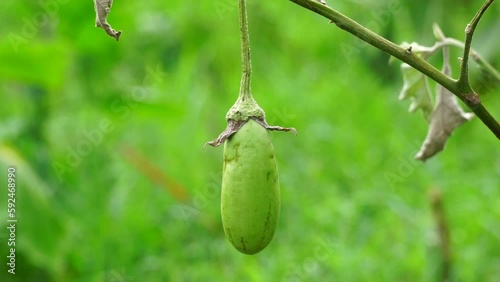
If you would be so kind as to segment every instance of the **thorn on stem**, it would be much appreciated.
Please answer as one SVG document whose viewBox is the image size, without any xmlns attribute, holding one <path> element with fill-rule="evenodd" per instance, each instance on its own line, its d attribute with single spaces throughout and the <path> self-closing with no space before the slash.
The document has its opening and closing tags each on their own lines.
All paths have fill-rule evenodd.
<svg viewBox="0 0 500 282">
<path fill-rule="evenodd" d="M 411 55 L 412 53 L 412 46 L 409 46 L 405 51 L 405 52 L 407 55 Z"/>
<path fill-rule="evenodd" d="M 465 29 L 465 33 L 468 34 L 471 32 L 472 28 L 473 27 L 469 24 L 468 23 Z"/>
<path fill-rule="evenodd" d="M 481 103 L 481 101 L 478 94 L 474 93 L 470 93 L 472 94 L 465 94 L 464 96 L 467 103 L 469 107 L 474 107 Z"/>
</svg>

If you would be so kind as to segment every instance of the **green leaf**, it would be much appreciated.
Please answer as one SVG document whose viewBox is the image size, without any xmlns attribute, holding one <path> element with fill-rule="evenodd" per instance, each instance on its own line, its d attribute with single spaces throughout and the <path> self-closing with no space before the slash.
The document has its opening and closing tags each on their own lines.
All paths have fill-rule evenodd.
<svg viewBox="0 0 500 282">
<path fill-rule="evenodd" d="M 403 80 L 404 82 L 403 87 L 399 95 L 399 100 L 405 100 L 410 98 L 412 102 L 411 103 L 409 108 L 409 112 L 414 112 L 419 109 L 421 110 L 425 118 L 428 120 L 432 111 L 432 107 L 431 92 L 428 84 L 427 77 L 404 62 L 401 66 L 401 71 L 403 75 Z"/>
</svg>

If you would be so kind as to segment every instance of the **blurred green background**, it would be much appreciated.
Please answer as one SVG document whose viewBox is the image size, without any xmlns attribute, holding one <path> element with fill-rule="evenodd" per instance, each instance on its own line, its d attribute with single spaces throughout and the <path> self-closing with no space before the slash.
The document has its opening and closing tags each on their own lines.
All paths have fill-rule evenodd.
<svg viewBox="0 0 500 282">
<path fill-rule="evenodd" d="M 402 84 L 399 62 L 388 65 L 388 55 L 356 40 L 321 17 L 287 1 L 248 1 L 254 75 L 252 85 L 254 97 L 266 112 L 268 123 L 297 128 L 299 135 L 271 132 L 276 151 L 281 183 L 282 206 L 280 222 L 273 241 L 264 251 L 252 257 L 238 253 L 225 239 L 220 220 L 220 189 L 223 148 L 203 148 L 204 143 L 217 137 L 226 125 L 224 116 L 237 97 L 240 75 L 240 56 L 236 0 L 186 1 L 115 1 L 109 22 L 123 33 L 119 43 L 94 26 L 95 17 L 91 1 L 44 0 L 40 1 L 3 0 L 0 6 L 0 183 L 0 231 L 1 281 L 440 281 L 440 258 L 438 237 L 429 199 L 430 189 L 440 189 L 452 240 L 452 281 L 500 281 L 500 146 L 493 134 L 476 118 L 456 130 L 443 153 L 423 164 L 412 159 L 428 131 L 421 114 L 408 114 L 409 101 L 397 101 Z M 389 1 L 329 1 L 332 6 L 363 24 L 377 24 L 382 35 L 397 43 L 416 41 L 424 45 L 433 45 L 432 23 L 438 22 L 446 35 L 462 40 L 464 28 L 483 1 Z M 500 4 L 494 3 L 479 25 L 473 47 L 499 69 Z M 7 167 L 16 167 L 17 190 L 16 275 L 7 274 Z M 474 87 L 484 91 L 483 102 L 496 118 L 500 118 L 500 88 L 485 90 L 476 65 L 472 63 Z M 456 78 L 459 60 L 452 60 Z M 432 61 L 440 69 L 440 57 Z M 460 55 L 460 50 L 454 50 L 452 59 Z"/>
</svg>

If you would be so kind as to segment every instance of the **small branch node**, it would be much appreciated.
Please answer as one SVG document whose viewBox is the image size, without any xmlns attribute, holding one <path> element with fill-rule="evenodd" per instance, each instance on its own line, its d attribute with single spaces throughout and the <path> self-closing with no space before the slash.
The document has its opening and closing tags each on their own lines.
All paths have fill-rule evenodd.
<svg viewBox="0 0 500 282">
<path fill-rule="evenodd" d="M 475 93 L 470 86 L 468 80 L 468 60 L 471 49 L 471 43 L 474 31 L 481 16 L 495 0 L 485 0 L 485 2 L 479 11 L 469 24 L 467 28 L 466 39 L 464 43 L 464 52 L 458 81 L 444 74 L 422 58 L 418 56 L 408 56 L 408 51 L 374 32 L 369 30 L 350 18 L 346 16 L 329 6 L 322 5 L 316 0 L 289 0 L 295 3 L 334 22 L 340 28 L 359 38 L 361 40 L 387 53 L 404 62 L 435 81 L 450 91 L 466 103 L 470 100 L 470 104 L 477 105 L 471 109 L 474 113 L 490 130 L 500 140 L 500 124 L 495 120 L 484 106 L 480 103 L 479 98 L 472 96 L 467 100 L 463 93 Z M 463 43 L 447 39 L 439 44 L 457 45 L 461 46 Z"/>
<path fill-rule="evenodd" d="M 472 31 L 472 26 L 469 24 L 468 23 L 465 29 L 465 33 L 468 34 Z"/>
<path fill-rule="evenodd" d="M 467 103 L 470 108 L 474 107 L 481 103 L 481 101 L 478 94 L 474 93 L 470 94 L 465 94 L 464 96 Z"/>
</svg>

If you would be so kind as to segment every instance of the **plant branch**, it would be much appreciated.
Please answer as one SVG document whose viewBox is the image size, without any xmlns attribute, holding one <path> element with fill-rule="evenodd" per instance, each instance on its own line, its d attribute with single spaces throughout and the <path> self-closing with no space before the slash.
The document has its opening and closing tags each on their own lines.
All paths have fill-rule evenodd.
<svg viewBox="0 0 500 282">
<path fill-rule="evenodd" d="M 414 54 L 410 48 L 406 49 L 401 47 L 364 27 L 355 21 L 328 6 L 314 0 L 289 0 L 328 19 L 340 28 L 350 33 L 373 46 L 401 60 L 435 81 L 453 93 L 467 105 L 475 114 L 495 135 L 500 140 L 500 124 L 496 121 L 482 104 L 477 94 L 470 90 L 470 86 L 465 88 L 455 80 L 444 74 L 422 58 Z M 486 9 L 494 0 L 488 0 L 485 4 L 474 18 L 470 25 L 468 36 L 465 43 L 466 54 L 470 53 L 470 43 L 472 39 L 472 33 L 476 26 L 479 19 Z M 468 60 L 464 60 L 462 64 L 466 64 Z M 462 81 L 467 77 L 461 76 Z"/>
<path fill-rule="evenodd" d="M 476 52 L 472 49 L 471 48 L 470 54 L 472 57 L 480 67 L 490 75 L 498 82 L 500 82 L 500 73 L 490 64 L 485 60 Z"/>
<path fill-rule="evenodd" d="M 419 51 L 425 52 L 427 57 L 432 55 L 440 49 L 446 46 L 452 46 L 464 49 L 465 44 L 461 41 L 453 38 L 444 37 L 441 41 L 436 42 L 433 46 L 427 47 L 421 46 Z M 475 50 L 472 47 L 470 50 L 470 55 L 479 66 L 490 75 L 497 81 L 500 82 L 500 73 L 487 61 Z"/>
<path fill-rule="evenodd" d="M 500 82 L 500 73 L 487 61 L 481 56 L 478 52 L 471 48 L 470 51 L 470 55 L 479 66 L 496 80 L 496 81 Z M 458 47 L 463 49 L 465 47 L 465 43 L 459 40 L 452 38 L 443 38 L 445 39 L 441 42 L 436 43 L 432 48 L 439 49 L 439 47 L 448 45 Z M 436 46 L 439 45 L 441 46 Z"/>
<path fill-rule="evenodd" d="M 248 21 L 246 7 L 246 0 L 239 0 L 239 7 L 240 33 L 241 47 L 242 69 L 242 76 L 240 84 L 240 98 L 251 98 L 251 93 L 250 91 L 251 87 L 251 75 L 252 71 L 251 64 L 251 60 L 250 43 L 248 27 Z"/>
<path fill-rule="evenodd" d="M 410 51 L 392 42 L 364 27 L 355 21 L 328 6 L 322 4 L 313 0 L 289 0 L 305 8 L 323 16 L 329 19 L 340 28 L 350 33 L 373 46 L 401 60 L 429 77 L 453 92 L 457 92 L 458 89 L 455 83 L 455 80 L 449 77 L 421 58 Z"/>
<path fill-rule="evenodd" d="M 461 89 L 469 93 L 474 93 L 469 83 L 468 73 L 469 74 L 468 68 L 468 64 L 473 34 L 481 18 L 484 13 L 493 2 L 495 0 L 486 0 L 486 1 L 481 8 L 476 14 L 473 18 L 471 22 L 466 26 L 465 31 L 466 38 L 465 39 L 464 51 L 461 65 L 460 74 L 457 84 L 459 85 Z"/>
<path fill-rule="evenodd" d="M 452 264 L 452 255 L 451 246 L 450 233 L 443 206 L 443 198 L 441 193 L 439 189 L 435 188 L 430 191 L 429 196 L 430 201 L 433 215 L 438 235 L 438 242 L 440 250 L 441 262 L 441 281 L 450 281 L 451 272 Z"/>
</svg>

